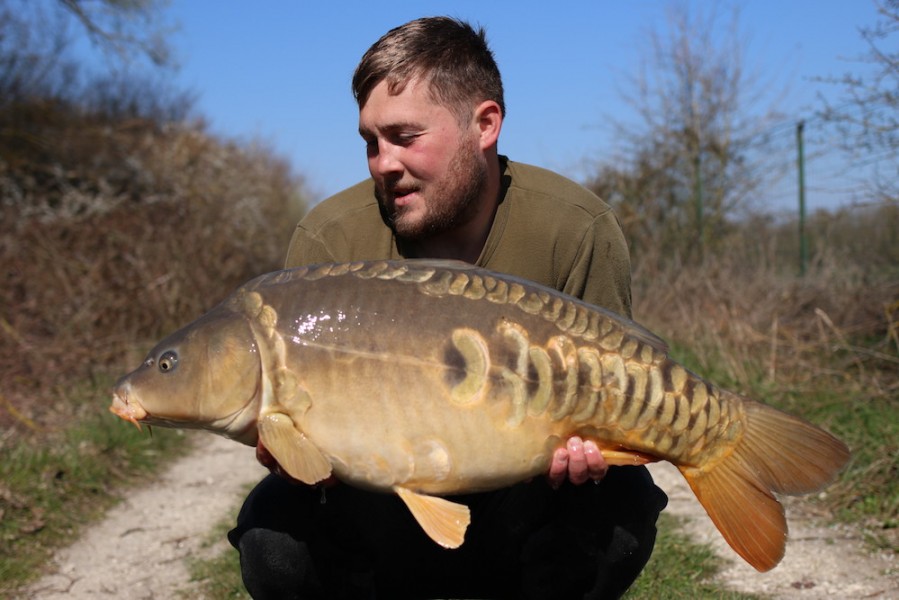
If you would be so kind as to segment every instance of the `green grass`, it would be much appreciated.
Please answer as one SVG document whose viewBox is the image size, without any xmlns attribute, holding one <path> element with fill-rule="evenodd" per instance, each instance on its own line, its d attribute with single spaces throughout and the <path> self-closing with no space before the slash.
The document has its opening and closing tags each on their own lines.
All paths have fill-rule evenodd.
<svg viewBox="0 0 899 600">
<path fill-rule="evenodd" d="M 757 599 L 762 597 L 723 590 L 711 581 L 723 563 L 709 546 L 696 544 L 679 530 L 680 522 L 677 518 L 663 512 L 658 523 L 658 536 L 652 557 L 638 579 L 624 597 L 627 600 L 682 599 L 707 599 L 748 600 Z"/>
<path fill-rule="evenodd" d="M 869 542 L 879 548 L 899 552 L 899 482 L 899 401 L 882 398 L 870 398 L 861 393 L 848 394 L 835 390 L 820 390 L 817 395 L 818 403 L 804 414 L 814 422 L 825 423 L 830 431 L 845 441 L 852 451 L 851 461 L 834 485 L 819 497 L 819 501 L 828 506 L 840 521 L 861 525 Z"/>
<path fill-rule="evenodd" d="M 180 593 L 181 598 L 189 598 L 202 597 L 208 600 L 249 600 L 250 598 L 242 583 L 240 574 L 239 557 L 237 551 L 230 547 L 211 558 L 192 560 L 189 565 L 191 580 L 197 585 Z"/>
<path fill-rule="evenodd" d="M 66 429 L 46 433 L 0 448 L 0 597 L 11 597 L 17 589 L 40 575 L 44 566 L 54 550 L 74 540 L 84 525 L 98 518 L 117 501 L 123 486 L 149 476 L 187 443 L 181 432 L 154 430 L 153 435 L 137 435 L 132 427 L 105 411 L 105 405 L 98 405 L 97 410 Z M 104 385 L 76 392 L 79 401 L 93 404 L 106 395 Z"/>
<path fill-rule="evenodd" d="M 812 376 L 797 381 L 774 383 L 768 380 L 761 365 L 743 364 L 744 378 L 738 379 L 727 369 L 723 367 L 724 361 L 706 357 L 702 359 L 684 348 L 676 347 L 673 352 L 685 365 L 718 385 L 800 416 L 824 428 L 845 442 L 853 453 L 850 462 L 833 484 L 818 494 L 806 497 L 811 501 L 829 510 L 836 520 L 861 527 L 868 541 L 877 548 L 899 553 L 899 465 L 899 394 L 876 390 L 877 374 L 870 366 L 863 374 L 852 364 L 829 370 L 821 369 Z M 865 385 L 866 381 L 876 382 L 870 386 Z"/>
<path fill-rule="evenodd" d="M 239 553 L 225 541 L 227 532 L 235 524 L 239 506 L 235 506 L 230 515 L 218 523 L 204 540 L 202 554 L 209 554 L 210 550 L 224 546 L 221 550 L 212 551 L 211 555 L 191 558 L 188 565 L 192 585 L 178 594 L 184 599 L 200 597 L 210 600 L 249 600 L 250 597 L 243 586 L 240 573 Z M 247 486 L 247 494 L 253 486 Z"/>
</svg>

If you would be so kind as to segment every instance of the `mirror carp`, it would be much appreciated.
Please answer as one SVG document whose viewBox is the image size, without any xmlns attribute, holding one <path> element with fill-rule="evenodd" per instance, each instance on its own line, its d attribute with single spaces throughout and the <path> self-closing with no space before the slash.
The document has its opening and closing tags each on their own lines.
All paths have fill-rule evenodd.
<svg viewBox="0 0 899 600">
<path fill-rule="evenodd" d="M 407 260 L 315 265 L 265 274 L 244 285 L 208 313 L 161 341 L 138 368 L 117 382 L 110 411 L 133 423 L 210 430 L 250 446 L 262 442 L 288 474 L 312 485 L 332 476 L 357 487 L 399 495 L 428 536 L 446 548 L 461 546 L 470 518 L 466 507 L 441 496 L 498 489 L 548 472 L 552 453 L 574 434 L 596 442 L 609 465 L 637 465 L 663 459 L 676 465 L 731 548 L 759 571 L 771 570 L 783 557 L 788 524 L 776 494 L 808 494 L 826 486 L 850 458 L 842 441 L 806 421 L 715 386 L 672 360 L 662 339 L 632 321 L 543 286 L 453 261 Z"/>
</svg>

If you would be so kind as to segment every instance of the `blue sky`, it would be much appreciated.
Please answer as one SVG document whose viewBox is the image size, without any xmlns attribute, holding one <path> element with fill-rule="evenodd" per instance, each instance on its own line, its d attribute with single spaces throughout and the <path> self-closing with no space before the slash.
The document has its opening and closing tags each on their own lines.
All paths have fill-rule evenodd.
<svg viewBox="0 0 899 600">
<path fill-rule="evenodd" d="M 180 67 L 179 82 L 199 95 L 198 109 L 208 120 L 214 132 L 241 139 L 259 138 L 271 144 L 306 180 L 310 192 L 318 200 L 368 176 L 363 145 L 357 134 L 357 109 L 350 92 L 350 78 L 359 58 L 376 39 L 393 27 L 420 16 L 446 14 L 484 25 L 504 78 L 508 110 L 499 150 L 516 160 L 548 167 L 582 182 L 597 161 L 609 156 L 614 144 L 605 125 L 609 118 L 626 119 L 631 112 L 620 96 L 625 74 L 634 69 L 643 56 L 649 29 L 663 30 L 669 2 L 642 0 L 527 2 L 444 2 L 433 0 L 414 2 L 317 2 L 281 0 L 250 2 L 211 0 L 173 0 L 167 15 L 179 28 L 173 39 Z M 850 60 L 865 50 L 857 28 L 875 23 L 876 10 L 870 0 L 758 0 L 741 4 L 740 26 L 747 39 L 746 64 L 777 90 L 788 86 L 789 95 L 779 106 L 796 120 L 810 116 L 816 93 L 823 88 L 811 78 L 839 74 L 856 67 Z M 852 200 L 845 194 L 822 188 L 819 195 L 809 194 L 810 206 L 829 207 Z M 786 189 L 772 192 L 769 204 L 791 203 L 795 193 Z"/>
</svg>

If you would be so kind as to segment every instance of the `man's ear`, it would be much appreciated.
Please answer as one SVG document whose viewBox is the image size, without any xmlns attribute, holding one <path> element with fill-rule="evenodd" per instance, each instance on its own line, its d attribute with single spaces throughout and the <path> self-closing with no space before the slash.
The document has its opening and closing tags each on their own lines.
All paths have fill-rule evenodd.
<svg viewBox="0 0 899 600">
<path fill-rule="evenodd" d="M 503 118 L 500 106 L 495 101 L 487 100 L 481 103 L 475 108 L 474 115 L 474 122 L 478 128 L 480 148 L 483 150 L 496 146 L 502 125 Z"/>
</svg>

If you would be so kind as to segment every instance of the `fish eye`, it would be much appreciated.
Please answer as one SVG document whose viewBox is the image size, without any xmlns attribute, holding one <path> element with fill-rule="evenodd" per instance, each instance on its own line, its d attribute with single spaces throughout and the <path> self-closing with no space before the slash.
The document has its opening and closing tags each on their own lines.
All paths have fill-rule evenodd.
<svg viewBox="0 0 899 600">
<path fill-rule="evenodd" d="M 178 363 L 178 354 L 174 351 L 166 351 L 157 359 L 159 372 L 166 373 L 174 371 Z"/>
</svg>

